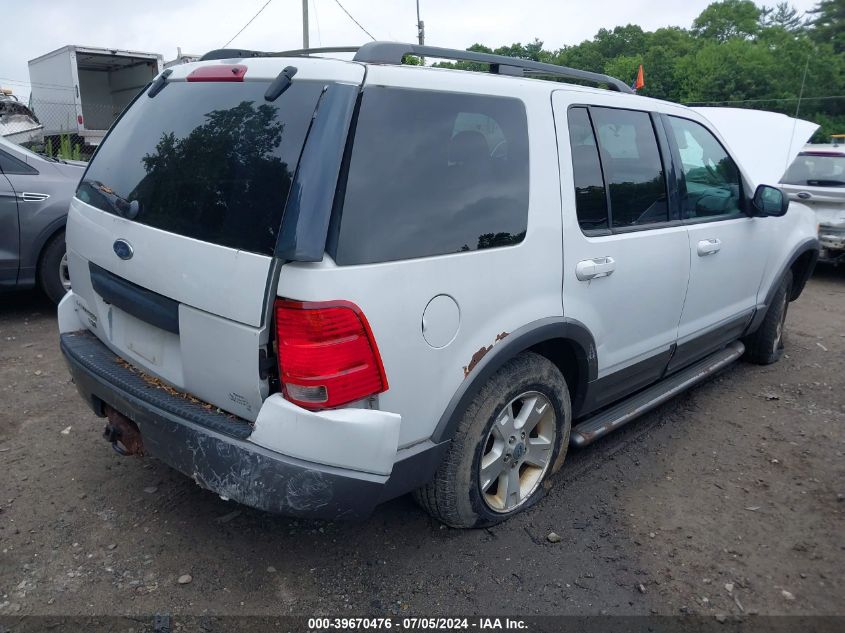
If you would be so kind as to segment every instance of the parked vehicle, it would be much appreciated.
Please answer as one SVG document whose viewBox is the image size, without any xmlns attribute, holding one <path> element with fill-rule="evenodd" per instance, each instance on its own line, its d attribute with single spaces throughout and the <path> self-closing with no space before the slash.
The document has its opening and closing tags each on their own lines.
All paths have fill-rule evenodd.
<svg viewBox="0 0 845 633">
<path fill-rule="evenodd" d="M 40 142 L 43 138 L 43 127 L 29 108 L 18 100 L 12 93 L 11 89 L 0 89 L 0 136 L 13 143 L 20 144 Z"/>
<path fill-rule="evenodd" d="M 799 297 L 819 251 L 814 216 L 804 205 L 789 203 L 780 189 L 751 181 L 707 118 L 683 106 L 637 96 L 621 80 L 573 69 L 487 54 L 392 43 L 370 43 L 356 50 L 354 61 L 224 50 L 167 71 L 124 113 L 99 149 L 73 201 L 68 224 L 69 263 L 74 287 L 59 306 L 60 342 L 79 392 L 98 415 L 109 417 L 105 435 L 119 452 L 152 454 L 225 498 L 274 512 L 315 517 L 363 517 L 385 500 L 413 490 L 422 507 L 449 526 L 468 527 L 494 524 L 537 502 L 572 446 L 584 446 L 745 355 L 751 362 L 772 363 L 781 356 L 787 304 Z M 400 65 L 405 54 L 489 63 L 490 74 Z M 596 82 L 611 90 L 513 76 L 531 74 Z"/>
<path fill-rule="evenodd" d="M 152 53 L 69 45 L 28 61 L 33 109 L 44 126 L 44 134 L 48 138 L 66 134 L 79 135 L 87 145 L 98 145 L 105 133 L 121 112 L 132 100 L 162 69 L 163 55 Z"/>
<path fill-rule="evenodd" d="M 833 264 L 845 263 L 845 151 L 836 144 L 830 145 L 808 145 L 797 157 L 781 180 L 782 186 L 791 199 L 804 203 L 815 212 L 819 227 L 819 238 L 821 247 L 820 261 Z"/>
<path fill-rule="evenodd" d="M 48 297 L 58 303 L 70 286 L 65 248 L 65 226 L 69 205 L 87 163 L 45 158 L 0 137 L 0 290 L 28 288 L 38 284 Z"/>
</svg>

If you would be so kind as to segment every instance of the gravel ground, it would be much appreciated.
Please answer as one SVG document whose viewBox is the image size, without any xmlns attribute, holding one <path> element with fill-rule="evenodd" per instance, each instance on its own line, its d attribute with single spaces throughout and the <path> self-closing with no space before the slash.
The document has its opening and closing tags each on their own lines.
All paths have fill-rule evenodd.
<svg viewBox="0 0 845 633">
<path fill-rule="evenodd" d="M 157 461 L 118 457 L 100 438 L 103 422 L 90 413 L 71 385 L 58 349 L 54 309 L 35 293 L 0 296 L 0 615 L 217 614 L 540 614 L 845 614 L 845 469 L 842 462 L 845 449 L 845 271 L 819 270 L 789 313 L 786 357 L 770 368 L 740 364 L 586 449 L 571 453 L 550 494 L 533 510 L 492 529 L 469 531 L 445 529 L 404 498 L 383 505 L 367 523 L 316 523 L 273 516 L 225 502 Z M 552 530 L 562 537 L 554 544 L 546 538 Z"/>
</svg>

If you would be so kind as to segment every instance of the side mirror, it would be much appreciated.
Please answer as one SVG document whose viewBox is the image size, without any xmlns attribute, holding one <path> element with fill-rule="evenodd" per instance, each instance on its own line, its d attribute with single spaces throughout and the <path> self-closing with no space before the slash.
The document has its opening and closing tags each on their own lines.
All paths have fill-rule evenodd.
<svg viewBox="0 0 845 633">
<path fill-rule="evenodd" d="M 763 217 L 772 216 L 777 217 L 785 215 L 788 209 L 789 203 L 789 199 L 781 189 L 767 185 L 759 185 L 756 190 L 752 200 L 752 204 L 754 212 L 753 215 Z"/>
</svg>

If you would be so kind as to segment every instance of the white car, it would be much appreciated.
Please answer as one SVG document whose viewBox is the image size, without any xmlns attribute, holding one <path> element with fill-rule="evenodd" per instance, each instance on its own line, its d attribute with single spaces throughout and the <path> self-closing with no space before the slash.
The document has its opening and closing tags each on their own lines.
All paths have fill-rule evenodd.
<svg viewBox="0 0 845 633">
<path fill-rule="evenodd" d="M 787 304 L 799 296 L 819 252 L 813 213 L 788 201 L 780 189 L 751 181 L 707 118 L 683 106 L 636 96 L 620 80 L 562 67 L 472 52 L 378 42 L 358 48 L 352 61 L 315 58 L 306 53 L 212 52 L 199 62 L 167 69 L 125 111 L 94 156 L 69 212 L 67 240 L 72 290 L 58 307 L 61 345 L 77 387 L 96 413 L 109 418 L 105 434 L 119 452 L 152 454 L 226 499 L 285 514 L 335 518 L 366 517 L 378 503 L 411 491 L 425 509 L 449 526 L 468 527 L 492 525 L 537 502 L 571 446 L 586 445 L 742 356 L 763 364 L 779 359 Z M 400 65 L 405 53 L 486 63 L 490 74 Z M 600 83 L 611 90 L 526 78 L 535 74 Z"/>
<path fill-rule="evenodd" d="M 819 261 L 836 265 L 845 262 L 845 147 L 832 145 L 808 145 L 799 154 L 781 180 L 782 187 L 791 199 L 805 204 L 815 212 L 819 226 L 819 236 L 821 249 Z"/>
</svg>

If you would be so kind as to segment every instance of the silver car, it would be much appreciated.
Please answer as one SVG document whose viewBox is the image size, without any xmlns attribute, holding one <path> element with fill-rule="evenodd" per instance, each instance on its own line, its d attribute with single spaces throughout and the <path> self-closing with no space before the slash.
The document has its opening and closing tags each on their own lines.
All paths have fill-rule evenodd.
<svg viewBox="0 0 845 633">
<path fill-rule="evenodd" d="M 41 156 L 0 137 L 0 290 L 29 288 L 38 284 L 51 300 L 58 302 L 70 287 L 65 246 L 65 226 L 68 208 L 86 164 L 80 161 L 68 161 Z"/>
<path fill-rule="evenodd" d="M 845 263 L 845 147 L 834 145 L 813 145 L 805 148 L 798 156 L 787 171 L 781 182 L 784 190 L 790 198 L 805 204 L 815 211 L 819 226 L 819 237 L 821 249 L 819 261 L 836 264 Z"/>
</svg>

